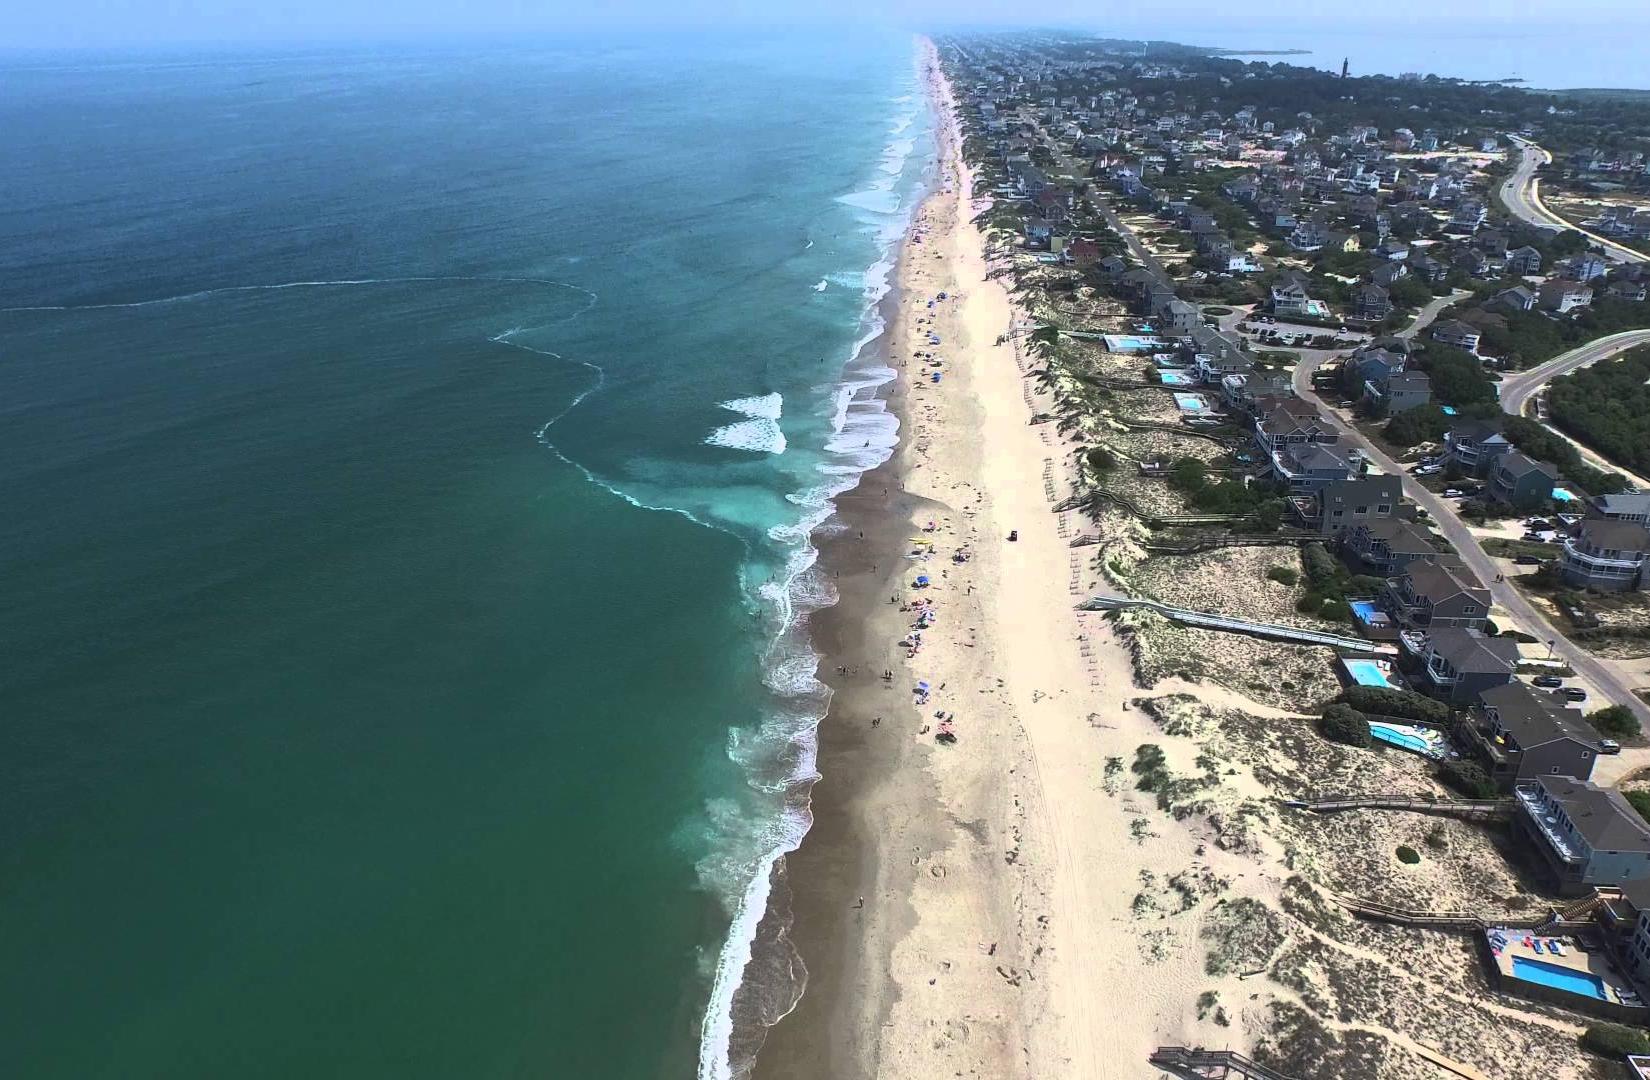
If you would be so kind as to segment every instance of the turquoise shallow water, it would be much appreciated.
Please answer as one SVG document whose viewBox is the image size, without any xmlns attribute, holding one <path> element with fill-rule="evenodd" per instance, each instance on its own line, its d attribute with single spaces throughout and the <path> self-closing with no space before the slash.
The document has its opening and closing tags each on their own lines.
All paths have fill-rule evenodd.
<svg viewBox="0 0 1650 1080">
<path fill-rule="evenodd" d="M 866 314 L 926 160 L 927 122 L 906 37 L 575 40 L 495 47 L 3 59 L 0 262 L 0 590 L 0 1072 L 35 1077 L 718 1075 L 725 1006 L 742 961 L 735 918 L 759 910 L 763 859 L 804 829 L 811 726 L 822 709 L 804 619 L 831 591 L 808 574 L 807 528 L 828 514 L 830 493 L 884 455 L 894 433 L 870 397 L 879 365 L 854 351 L 876 328 Z"/>
</svg>

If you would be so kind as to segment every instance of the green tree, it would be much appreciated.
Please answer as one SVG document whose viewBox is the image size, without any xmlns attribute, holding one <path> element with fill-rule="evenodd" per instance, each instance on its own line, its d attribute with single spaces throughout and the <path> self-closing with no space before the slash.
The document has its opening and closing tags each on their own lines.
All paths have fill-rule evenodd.
<svg viewBox="0 0 1650 1080">
<path fill-rule="evenodd" d="M 1318 725 L 1319 731 L 1326 738 L 1352 747 L 1367 748 L 1373 744 L 1367 719 L 1363 714 L 1345 704 L 1333 703 L 1324 708 Z"/>
<path fill-rule="evenodd" d="M 1641 726 L 1637 718 L 1627 706 L 1620 704 L 1615 704 L 1595 710 L 1587 715 L 1586 719 L 1593 728 L 1604 735 L 1617 738 L 1631 738 L 1640 734 Z"/>
</svg>

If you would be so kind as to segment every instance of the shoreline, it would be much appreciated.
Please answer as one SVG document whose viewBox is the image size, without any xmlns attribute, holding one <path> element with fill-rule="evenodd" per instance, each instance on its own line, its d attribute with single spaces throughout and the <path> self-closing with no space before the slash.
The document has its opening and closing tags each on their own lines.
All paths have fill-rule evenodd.
<svg viewBox="0 0 1650 1080">
<path fill-rule="evenodd" d="M 791 939 L 809 973 L 802 999 L 768 1032 L 751 1074 L 759 1080 L 856 1077 L 1019 1076 L 1135 1077 L 1147 1073 L 1146 1055 L 1158 1043 L 1196 1043 L 1198 988 L 1207 984 L 1197 925 L 1142 934 L 1132 901 L 1165 865 L 1216 865 L 1239 878 L 1259 868 L 1245 857 L 1208 851 L 1211 831 L 1195 822 L 1142 831 L 1145 808 L 1111 773 L 1163 732 L 1154 718 L 1128 703 L 1137 692 L 1132 652 L 1103 618 L 1074 609 L 1099 574 L 1068 541 L 1083 525 L 1077 513 L 1053 511 L 1074 489 L 1076 440 L 1033 418 L 1054 408 L 1009 332 L 1022 318 L 1003 285 L 992 279 L 951 94 L 932 43 L 924 39 L 924 85 L 938 116 L 939 182 L 917 213 L 896 265 L 897 316 L 887 323 L 902 437 L 894 457 L 837 504 L 848 529 L 821 545 L 821 562 L 839 576 L 840 602 L 816 617 L 817 644 L 834 696 L 821 728 L 813 826 L 786 866 L 793 897 Z M 915 617 L 897 601 L 931 600 L 939 616 L 909 660 L 898 646 Z M 1222 688 L 1165 679 L 1153 693 L 1188 691 L 1209 702 L 1242 700 Z M 918 374 L 916 354 L 943 357 L 940 384 Z M 936 712 L 955 718 L 956 743 L 935 742 Z M 929 682 L 934 696 L 919 712 L 911 698 L 918 680 Z M 933 542 L 931 558 L 905 565 L 921 548 L 902 539 L 920 536 Z M 931 577 L 928 589 L 912 588 L 917 572 Z"/>
</svg>

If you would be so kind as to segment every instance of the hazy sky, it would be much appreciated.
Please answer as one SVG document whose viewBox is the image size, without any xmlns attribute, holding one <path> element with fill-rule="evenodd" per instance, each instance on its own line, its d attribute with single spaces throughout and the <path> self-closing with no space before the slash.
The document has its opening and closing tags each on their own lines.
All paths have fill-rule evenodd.
<svg viewBox="0 0 1650 1080">
<path fill-rule="evenodd" d="M 1647 0 L 1498 0 L 1432 0 L 1423 6 L 1369 4 L 1367 0 L 1271 0 L 1241 8 L 1220 0 L 1042 0 L 1031 5 L 1020 0 L 528 0 L 186 0 L 35 0 L 8 5 L 0 47 L 112 46 L 194 41 L 279 41 L 465 33 L 547 32 L 595 23 L 648 26 L 717 25 L 800 21 L 877 22 L 918 28 L 950 23 L 1013 25 L 1034 17 L 1038 24 L 1103 27 L 1108 21 L 1135 34 L 1157 30 L 1166 38 L 1186 19 L 1257 22 L 1269 19 L 1381 19 L 1385 25 L 1409 20 L 1421 34 L 1441 20 L 1532 17 L 1541 22 L 1571 22 L 1579 10 L 1586 24 L 1623 16 L 1644 20 Z"/>
</svg>

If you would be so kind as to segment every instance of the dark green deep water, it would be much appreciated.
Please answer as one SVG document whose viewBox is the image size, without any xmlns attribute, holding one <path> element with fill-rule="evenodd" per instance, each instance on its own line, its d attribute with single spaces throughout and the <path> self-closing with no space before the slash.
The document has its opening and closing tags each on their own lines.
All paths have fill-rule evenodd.
<svg viewBox="0 0 1650 1080">
<path fill-rule="evenodd" d="M 803 763 L 813 700 L 771 690 L 782 659 L 773 591 L 798 568 L 797 493 L 819 486 L 835 382 L 865 326 L 864 270 L 878 259 L 919 166 L 892 128 L 916 119 L 910 41 L 751 39 L 195 56 L 0 58 L 0 443 L 0 1075 L 11 1077 L 651 1077 L 693 1075 L 703 1012 L 737 896 L 786 826 L 784 778 Z M 705 445 L 706 435 L 741 418 L 718 401 L 781 393 L 785 453 Z"/>
</svg>

